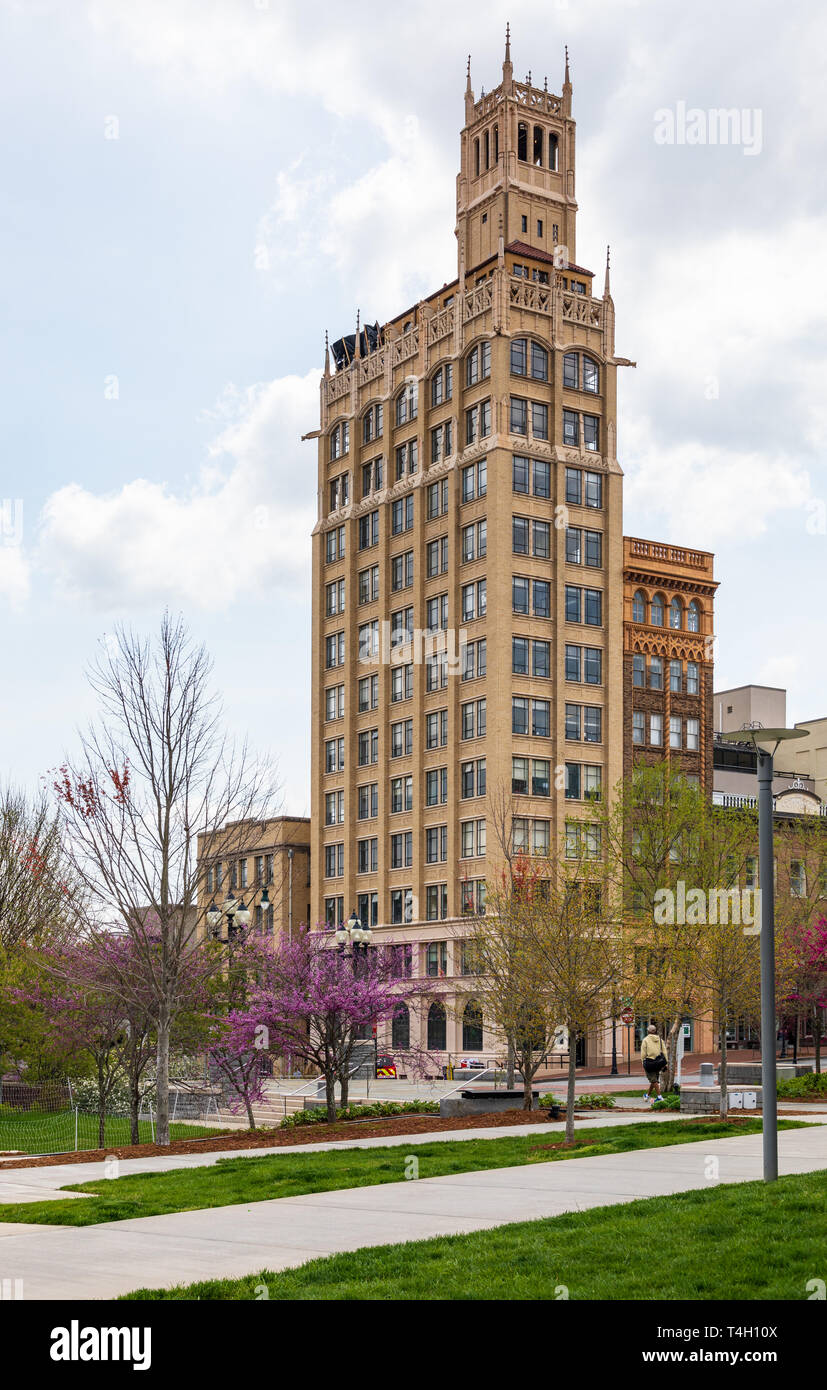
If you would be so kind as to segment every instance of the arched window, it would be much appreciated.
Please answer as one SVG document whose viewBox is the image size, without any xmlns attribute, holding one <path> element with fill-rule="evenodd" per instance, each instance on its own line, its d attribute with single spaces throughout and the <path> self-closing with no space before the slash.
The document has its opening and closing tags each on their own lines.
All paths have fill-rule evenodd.
<svg viewBox="0 0 827 1390">
<path fill-rule="evenodd" d="M 435 407 L 452 398 L 453 384 L 453 364 L 449 363 L 438 368 L 431 380 L 431 406 Z"/>
<path fill-rule="evenodd" d="M 689 605 L 687 620 L 687 627 L 690 632 L 696 633 L 700 633 L 700 621 L 701 611 L 699 603 L 693 599 Z"/>
<path fill-rule="evenodd" d="M 490 167 L 490 133 L 487 129 L 484 134 L 484 146 L 485 168 L 487 171 Z"/>
<path fill-rule="evenodd" d="M 533 133 L 533 163 L 538 166 L 543 166 L 544 129 L 539 125 L 535 125 Z"/>
<path fill-rule="evenodd" d="M 527 375 L 528 341 L 524 338 L 515 338 L 511 340 L 510 355 L 510 369 L 512 373 L 523 376 Z"/>
<path fill-rule="evenodd" d="M 530 364 L 532 378 L 543 381 L 548 381 L 548 353 L 538 342 L 531 341 Z"/>
<path fill-rule="evenodd" d="M 528 127 L 525 122 L 518 123 L 517 153 L 518 161 L 527 162 L 528 156 Z"/>
<path fill-rule="evenodd" d="M 410 1016 L 408 1006 L 401 1002 L 394 1013 L 392 1021 L 392 1034 L 391 1043 L 394 1050 L 408 1049 L 410 1045 Z"/>
<path fill-rule="evenodd" d="M 379 402 L 369 407 L 363 418 L 363 443 L 368 443 L 382 436 L 383 430 L 383 404 Z"/>
<path fill-rule="evenodd" d="M 329 456 L 331 461 L 335 460 L 345 454 L 349 451 L 349 422 L 344 422 L 335 427 L 330 434 L 330 447 Z"/>
<path fill-rule="evenodd" d="M 556 172 L 558 168 L 558 160 L 559 140 L 557 135 L 552 133 L 549 137 L 549 169 Z"/>
<path fill-rule="evenodd" d="M 683 606 L 679 597 L 674 596 L 670 603 L 669 610 L 669 625 L 672 630 L 680 630 L 683 626 Z"/>
<path fill-rule="evenodd" d="M 405 385 L 396 400 L 396 422 L 397 426 L 401 425 L 416 418 L 418 411 L 418 382 L 414 380 Z"/>
<path fill-rule="evenodd" d="M 478 1052 L 483 1049 L 483 1016 L 480 1004 L 475 1000 L 470 1000 L 464 1009 L 462 1028 L 462 1047 L 464 1051 Z"/>
<path fill-rule="evenodd" d="M 499 159 L 499 129 L 498 124 L 493 127 L 494 147 L 494 162 L 497 163 Z"/>
<path fill-rule="evenodd" d="M 446 1047 L 447 1032 L 446 1025 L 446 1015 L 444 1006 L 438 1002 L 433 1002 L 429 1009 L 427 1021 L 427 1047 L 429 1051 L 444 1051 Z"/>
<path fill-rule="evenodd" d="M 475 175 L 478 177 L 480 173 L 480 143 L 478 137 L 474 142 L 474 153 Z"/>
<path fill-rule="evenodd" d="M 632 613 L 632 618 L 635 623 L 645 623 L 645 597 L 642 591 L 636 591 L 633 598 Z"/>
<path fill-rule="evenodd" d="M 595 394 L 599 393 L 599 368 L 597 363 L 589 357 L 583 355 L 582 362 L 582 390 Z"/>
<path fill-rule="evenodd" d="M 663 594 L 656 594 L 653 598 L 651 604 L 651 625 L 664 626 L 664 609 L 665 603 Z"/>
</svg>

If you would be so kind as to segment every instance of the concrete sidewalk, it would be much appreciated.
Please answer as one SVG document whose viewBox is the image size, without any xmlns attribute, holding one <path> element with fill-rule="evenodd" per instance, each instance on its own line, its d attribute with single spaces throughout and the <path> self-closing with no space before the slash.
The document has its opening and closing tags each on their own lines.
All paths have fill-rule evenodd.
<svg viewBox="0 0 827 1390">
<path fill-rule="evenodd" d="M 761 1134 L 702 1143 L 428 1179 L 427 1166 L 419 1180 L 118 1222 L 84 1228 L 0 1225 L 0 1277 L 22 1280 L 24 1299 L 107 1299 L 139 1287 L 159 1287 L 297 1266 L 312 1258 L 344 1251 L 465 1232 L 709 1186 L 709 1158 L 719 1159 L 719 1182 L 733 1183 L 761 1177 Z M 820 1126 L 779 1135 L 781 1174 L 827 1169 L 827 1130 Z"/>
</svg>

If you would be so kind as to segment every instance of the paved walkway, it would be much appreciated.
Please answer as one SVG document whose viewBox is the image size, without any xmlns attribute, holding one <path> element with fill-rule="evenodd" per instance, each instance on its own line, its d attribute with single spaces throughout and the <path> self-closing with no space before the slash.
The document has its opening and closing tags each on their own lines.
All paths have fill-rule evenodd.
<svg viewBox="0 0 827 1390">
<path fill-rule="evenodd" d="M 660 1149 L 495 1170 L 361 1188 L 117 1222 L 84 1228 L 0 1225 L 0 1277 L 22 1280 L 24 1299 L 106 1299 L 142 1286 L 157 1287 L 297 1266 L 310 1259 L 343 1251 L 490 1228 L 495 1226 L 709 1186 L 708 1161 L 713 1155 L 719 1159 L 719 1182 L 731 1183 L 761 1177 L 761 1134 Z M 781 1174 L 801 1173 L 827 1168 L 827 1130 L 821 1125 L 779 1135 Z"/>
</svg>

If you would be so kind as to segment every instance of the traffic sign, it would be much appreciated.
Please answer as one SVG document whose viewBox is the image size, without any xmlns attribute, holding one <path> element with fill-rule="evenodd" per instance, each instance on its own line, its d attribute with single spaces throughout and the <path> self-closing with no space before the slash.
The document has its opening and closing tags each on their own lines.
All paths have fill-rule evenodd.
<svg viewBox="0 0 827 1390">
<path fill-rule="evenodd" d="M 620 1016 L 622 1023 L 628 1027 L 634 1023 L 634 1011 L 630 1008 L 625 1008 L 622 1012 Z"/>
</svg>

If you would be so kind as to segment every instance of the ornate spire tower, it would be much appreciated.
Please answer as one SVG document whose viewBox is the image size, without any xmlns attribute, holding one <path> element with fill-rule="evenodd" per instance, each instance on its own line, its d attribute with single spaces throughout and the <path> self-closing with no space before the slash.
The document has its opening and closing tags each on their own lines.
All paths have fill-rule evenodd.
<svg viewBox="0 0 827 1390">
<path fill-rule="evenodd" d="M 457 184 L 457 233 L 460 259 L 467 271 L 497 253 L 500 222 L 506 244 L 517 241 L 551 254 L 557 245 L 568 249 L 560 258 L 576 261 L 575 123 L 571 116 L 572 94 L 567 49 L 562 97 L 549 93 L 547 80 L 543 87 L 533 86 L 530 73 L 525 82 L 514 81 L 509 27 L 507 29 L 501 84 L 476 101 L 472 90 L 469 61 L 465 99 L 465 124 L 461 136 L 461 164 Z"/>
</svg>

